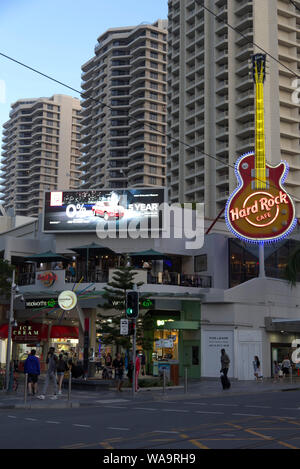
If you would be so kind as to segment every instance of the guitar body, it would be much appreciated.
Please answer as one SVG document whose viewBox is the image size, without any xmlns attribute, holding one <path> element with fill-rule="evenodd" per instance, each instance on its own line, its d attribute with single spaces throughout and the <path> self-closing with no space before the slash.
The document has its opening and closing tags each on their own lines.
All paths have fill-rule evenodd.
<svg viewBox="0 0 300 469">
<path fill-rule="evenodd" d="M 226 210 L 226 222 L 230 230 L 237 236 L 247 241 L 254 242 L 273 241 L 286 236 L 293 230 L 296 224 L 294 203 L 282 185 L 288 173 L 288 167 L 286 163 L 282 162 L 275 167 L 265 163 L 265 179 L 263 183 L 257 175 L 255 163 L 255 156 L 254 152 L 242 156 L 236 163 L 235 170 L 238 181 L 238 186 L 227 201 Z"/>
</svg>

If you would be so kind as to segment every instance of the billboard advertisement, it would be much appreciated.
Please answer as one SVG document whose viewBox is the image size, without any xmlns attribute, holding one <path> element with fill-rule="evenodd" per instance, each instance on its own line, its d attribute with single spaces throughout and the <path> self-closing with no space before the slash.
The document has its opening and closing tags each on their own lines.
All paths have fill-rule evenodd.
<svg viewBox="0 0 300 469">
<path fill-rule="evenodd" d="M 159 231 L 162 227 L 162 214 L 159 209 L 161 204 L 167 202 L 166 197 L 166 189 L 162 188 L 152 188 L 142 189 L 139 188 L 135 189 L 124 189 L 76 190 L 45 192 L 43 230 L 45 232 L 94 232 L 102 226 L 104 230 L 108 225 L 112 229 L 113 227 L 120 231 L 128 231 L 128 228 L 134 225 L 147 229 L 151 226 L 156 226 Z"/>
</svg>

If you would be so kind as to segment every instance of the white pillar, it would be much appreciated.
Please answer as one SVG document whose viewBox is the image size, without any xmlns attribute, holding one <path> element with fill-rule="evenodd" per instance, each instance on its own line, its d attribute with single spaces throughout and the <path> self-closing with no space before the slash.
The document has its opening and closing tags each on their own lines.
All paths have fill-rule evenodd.
<svg viewBox="0 0 300 469">
<path fill-rule="evenodd" d="M 259 245 L 259 277 L 265 278 L 265 267 L 264 250 L 264 242 L 260 242 Z"/>
</svg>

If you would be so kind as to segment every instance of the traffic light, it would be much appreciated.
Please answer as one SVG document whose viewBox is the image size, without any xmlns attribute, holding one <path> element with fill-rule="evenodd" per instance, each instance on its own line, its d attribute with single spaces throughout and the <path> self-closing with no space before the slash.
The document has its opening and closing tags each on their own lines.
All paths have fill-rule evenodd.
<svg viewBox="0 0 300 469">
<path fill-rule="evenodd" d="M 126 317 L 129 319 L 133 319 L 138 317 L 139 309 L 139 296 L 137 291 L 128 291 L 126 295 Z"/>
</svg>

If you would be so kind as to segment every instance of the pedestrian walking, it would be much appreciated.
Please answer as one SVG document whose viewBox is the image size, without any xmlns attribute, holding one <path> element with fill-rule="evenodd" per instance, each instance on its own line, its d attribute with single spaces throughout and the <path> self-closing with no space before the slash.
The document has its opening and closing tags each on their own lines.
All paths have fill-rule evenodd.
<svg viewBox="0 0 300 469">
<path fill-rule="evenodd" d="M 279 382 L 280 376 L 279 377 L 280 371 L 281 371 L 280 366 L 277 361 L 272 362 L 274 363 L 274 381 L 273 381 L 274 383 Z"/>
<path fill-rule="evenodd" d="M 37 394 L 37 389 L 38 377 L 40 374 L 40 364 L 39 360 L 36 356 L 36 350 L 34 349 L 33 348 L 25 361 L 24 366 L 24 373 L 29 375 L 28 376 L 28 393 L 31 397 L 32 396 Z"/>
<path fill-rule="evenodd" d="M 130 384 L 132 384 L 133 376 L 133 361 L 134 360 L 130 359 L 128 365 L 127 372 L 127 376 L 130 382 Z"/>
<path fill-rule="evenodd" d="M 47 365 L 48 363 L 48 368 L 42 394 L 37 398 L 41 399 L 45 399 L 46 392 L 48 387 L 51 380 L 53 381 L 54 391 L 54 395 L 50 398 L 53 399 L 57 399 L 57 362 L 58 361 L 57 357 L 54 352 L 56 352 L 55 351 L 54 347 L 50 347 L 47 357 L 46 362 Z"/>
<path fill-rule="evenodd" d="M 113 361 L 110 353 L 107 353 L 106 357 L 105 355 L 105 366 L 102 373 L 102 379 L 111 379 L 112 377 L 112 365 Z"/>
<path fill-rule="evenodd" d="M 283 378 L 285 379 L 285 378 L 289 376 L 291 365 L 291 363 L 288 357 L 289 356 L 286 356 L 282 363 Z"/>
<path fill-rule="evenodd" d="M 117 353 L 116 356 L 115 360 L 113 362 L 113 367 L 115 371 L 115 378 L 117 386 L 117 391 L 121 392 L 122 390 L 121 388 L 123 384 L 124 363 L 124 361 L 120 353 Z"/>
<path fill-rule="evenodd" d="M 254 371 L 254 375 L 257 382 L 262 381 L 262 377 L 260 361 L 258 356 L 254 356 L 253 365 Z"/>
<path fill-rule="evenodd" d="M 138 377 L 140 372 L 141 362 L 139 356 L 139 351 L 136 351 L 135 371 L 135 392 L 138 392 L 139 390 L 138 381 Z"/>
<path fill-rule="evenodd" d="M 223 388 L 224 389 L 229 389 L 231 385 L 231 384 L 227 376 L 229 368 L 230 360 L 228 356 L 225 351 L 225 349 L 221 349 L 221 371 L 220 369 L 221 375 L 221 380 Z"/>
<path fill-rule="evenodd" d="M 146 357 L 144 352 L 143 350 L 141 357 L 141 371 L 143 376 L 146 375 Z"/>
<path fill-rule="evenodd" d="M 63 354 L 60 354 L 57 363 L 57 368 L 58 386 L 58 394 L 61 395 L 62 393 L 62 385 L 65 372 L 69 369 L 66 362 L 63 357 Z"/>
</svg>

